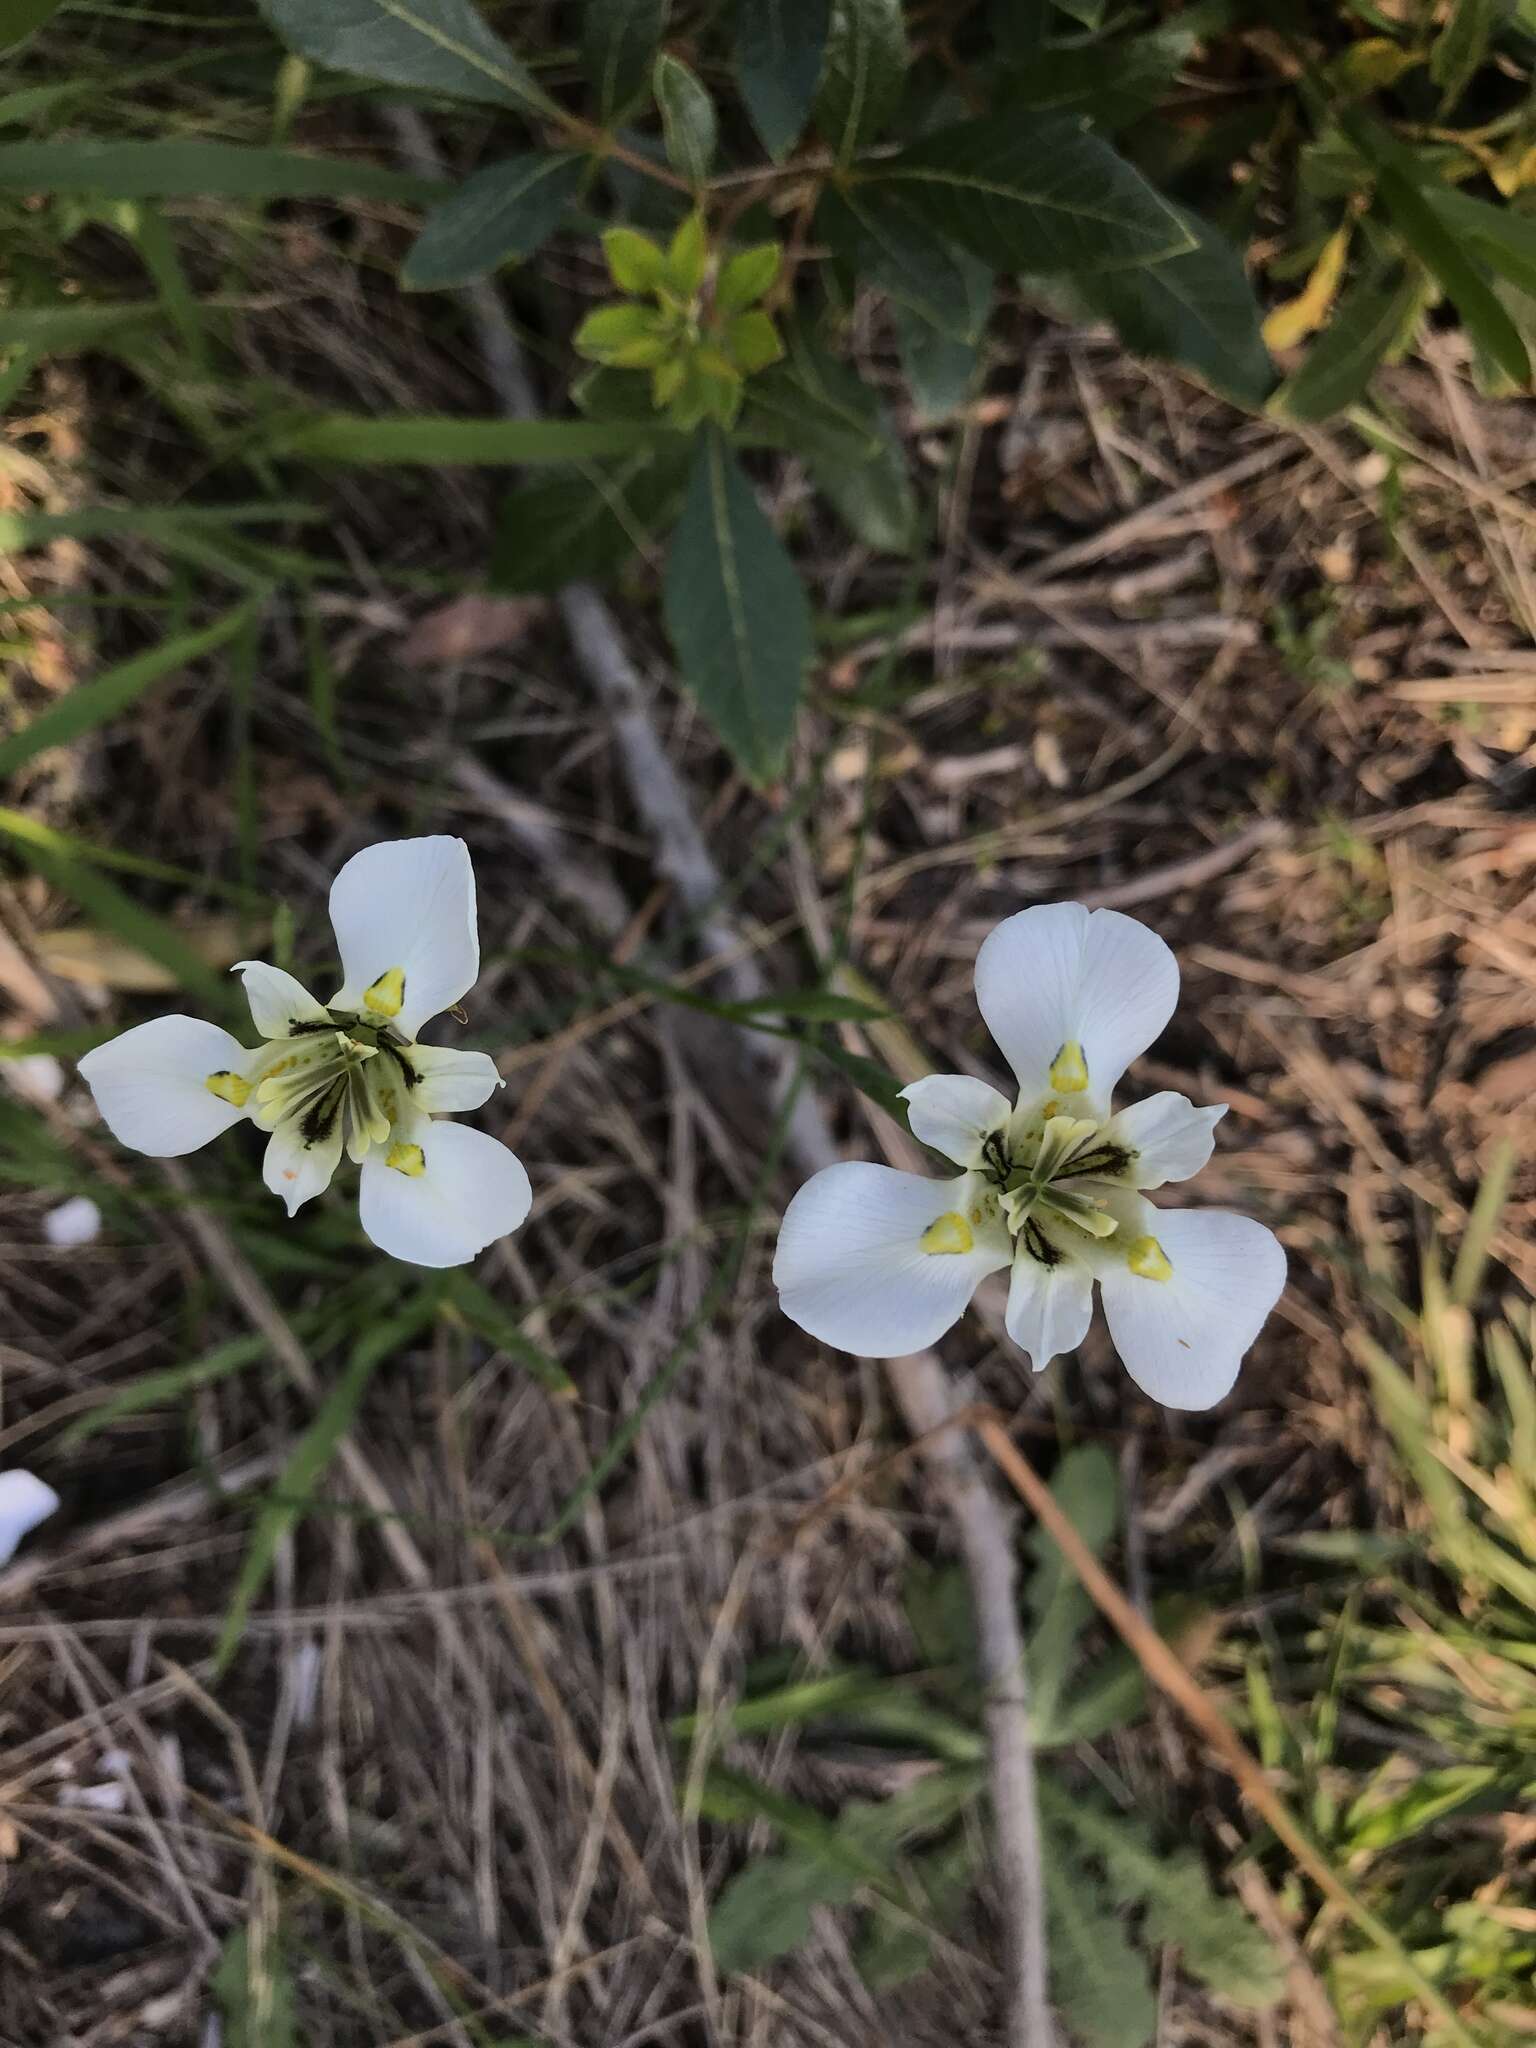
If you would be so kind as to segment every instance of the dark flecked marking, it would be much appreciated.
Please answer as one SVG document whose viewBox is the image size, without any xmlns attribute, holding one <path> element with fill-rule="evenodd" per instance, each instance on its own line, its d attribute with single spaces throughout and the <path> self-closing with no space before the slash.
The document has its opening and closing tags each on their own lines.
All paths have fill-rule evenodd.
<svg viewBox="0 0 1536 2048">
<path fill-rule="evenodd" d="M 1027 1253 L 1038 1262 L 1049 1269 L 1062 1262 L 1063 1253 L 1054 1246 L 1034 1219 L 1026 1219 L 1022 1233 L 1022 1240 Z"/>
<path fill-rule="evenodd" d="M 1083 1153 L 1069 1157 L 1061 1169 L 1061 1175 L 1120 1175 L 1127 1170 L 1137 1154 L 1128 1148 L 1107 1143 L 1092 1146 Z"/>
<path fill-rule="evenodd" d="M 345 1075 L 307 1111 L 300 1125 L 300 1136 L 306 1148 L 311 1148 L 331 1138 L 340 1115 L 347 1082 Z"/>
</svg>

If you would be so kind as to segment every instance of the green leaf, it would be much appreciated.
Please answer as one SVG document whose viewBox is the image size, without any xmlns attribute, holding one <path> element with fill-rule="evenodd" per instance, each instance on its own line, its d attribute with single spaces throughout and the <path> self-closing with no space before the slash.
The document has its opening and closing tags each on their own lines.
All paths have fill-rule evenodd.
<svg viewBox="0 0 1536 2048">
<path fill-rule="evenodd" d="M 724 334 L 725 351 L 733 365 L 747 375 L 763 370 L 783 357 L 784 348 L 775 325 L 768 315 L 757 309 L 734 316 Z"/>
<path fill-rule="evenodd" d="M 374 1371 L 394 1349 L 412 1339 L 437 1312 L 439 1295 L 435 1284 L 420 1288 L 394 1316 L 370 1328 L 354 1345 L 348 1363 L 286 1461 L 270 1495 L 260 1511 L 226 1614 L 214 1654 L 215 1675 L 222 1677 L 237 1649 L 252 1605 L 270 1573 L 278 1548 L 305 1510 L 355 1416 Z"/>
<path fill-rule="evenodd" d="M 679 448 L 658 457 L 643 451 L 613 470 L 539 478 L 513 487 L 502 500 L 487 579 L 493 590 L 513 593 L 553 591 L 572 581 L 607 578 L 634 555 L 681 494 L 684 446 L 679 437 Z"/>
<path fill-rule="evenodd" d="M 871 1899 L 868 1925 L 853 1950 L 856 1964 L 866 1982 L 876 1989 L 892 1989 L 924 1970 L 931 1961 L 932 1940 L 928 1926 L 916 1924 L 908 1914 L 888 1911 L 878 1894 Z M 977 1877 L 977 1846 L 973 1833 L 962 1829 L 906 1863 L 902 1893 L 915 1885 L 924 1920 L 942 1927 L 952 1926 L 959 1918 Z"/>
<path fill-rule="evenodd" d="M 589 360 L 612 367 L 631 368 L 655 367 L 677 352 L 677 336 L 668 314 L 634 301 L 600 307 L 586 316 L 572 339 L 576 352 Z"/>
<path fill-rule="evenodd" d="M 1062 2018 L 1084 2048 L 1145 2048 L 1156 2027 L 1157 2007 L 1144 1963 L 1132 1948 L 1121 1923 L 1090 1873 L 1068 1855 L 1057 1839 L 1048 1839 L 1044 1867 L 1051 1997 Z"/>
<path fill-rule="evenodd" d="M 543 115 L 553 111 L 552 103 L 528 72 L 486 24 L 472 0 L 257 0 L 258 8 L 273 30 L 290 48 L 311 61 L 354 76 Z"/>
<path fill-rule="evenodd" d="M 853 1949 L 855 1964 L 864 1982 L 876 1991 L 894 1990 L 924 1972 L 932 1962 L 933 1940 L 924 1928 L 910 1920 L 876 1912 Z"/>
<path fill-rule="evenodd" d="M 7 52 L 24 41 L 47 23 L 59 9 L 63 0 L 0 0 L 0 52 Z"/>
<path fill-rule="evenodd" d="M 869 1860 L 882 1875 L 888 1872 L 891 1861 L 911 1843 L 945 1829 L 958 1816 L 973 1806 L 986 1790 L 985 1765 L 975 1760 L 922 1774 L 905 1787 L 875 1801 L 853 1800 L 844 1807 L 835 1826 L 838 1840 Z"/>
<path fill-rule="evenodd" d="M 692 186 L 702 185 L 707 178 L 716 152 L 717 122 L 712 99 L 693 71 L 679 59 L 665 53 L 656 60 L 653 76 L 653 89 L 662 118 L 665 146 L 669 162 Z"/>
<path fill-rule="evenodd" d="M 762 1856 L 727 1881 L 714 1903 L 709 1916 L 709 1940 L 718 1967 L 725 1972 L 751 1969 L 805 1945 L 812 1933 L 811 1910 L 816 1906 L 848 1903 L 864 1881 L 861 1876 L 826 1859 L 813 1848 L 796 1846 L 776 1854 Z"/>
<path fill-rule="evenodd" d="M 788 748 L 811 646 L 809 604 L 792 564 L 722 435 L 712 429 L 699 436 L 686 504 L 669 553 L 664 600 L 666 623 L 679 655 L 684 680 L 742 768 L 756 781 L 768 781 L 781 769 Z"/>
<path fill-rule="evenodd" d="M 1156 107 L 1198 41 L 1192 30 L 1175 24 L 1112 44 L 1099 43 L 1043 49 L 1011 76 L 1004 90 L 1003 103 L 1009 109 L 1051 110 L 1085 116 L 1102 133 L 1111 134 L 1134 123 Z"/>
<path fill-rule="evenodd" d="M 1429 78 L 1442 89 L 1437 118 L 1442 121 L 1456 107 L 1485 59 L 1499 15 L 1495 0 L 1455 0 L 1449 20 L 1431 47 L 1428 62 Z"/>
<path fill-rule="evenodd" d="M 494 466 L 575 464 L 657 446 L 670 437 L 660 423 L 563 419 L 526 421 L 498 418 L 467 418 L 414 415 L 381 419 L 343 414 L 323 414 L 301 424 L 285 427 L 269 444 L 275 453 L 348 463 Z"/>
<path fill-rule="evenodd" d="M 817 129 L 842 165 L 850 163 L 859 151 L 878 138 L 894 117 L 902 97 L 909 54 L 901 0 L 833 0 L 820 83 L 814 102 Z"/>
<path fill-rule="evenodd" d="M 1146 1703 L 1146 1677 L 1133 1653 L 1120 1644 L 1074 1673 L 1066 1698 L 1059 1698 L 1048 1718 L 1040 1716 L 1038 1700 L 1033 1724 L 1035 1745 L 1042 1750 L 1093 1741 L 1140 1718 Z"/>
<path fill-rule="evenodd" d="M 1239 256 L 1217 229 L 1181 208 L 1178 215 L 1195 246 L 1163 261 L 1082 280 L 1077 287 L 1091 308 L 1110 321 L 1126 346 L 1137 354 L 1171 361 L 1196 372 L 1218 393 L 1252 409 L 1260 407 L 1277 380 L 1263 337 L 1261 309 Z"/>
<path fill-rule="evenodd" d="M 1045 53 L 1044 47 L 1047 30 L 1054 22 L 1052 0 L 991 0 L 987 10 L 988 27 L 996 41 L 1000 58 L 1009 65 L 1027 69 L 1039 62 Z"/>
<path fill-rule="evenodd" d="M 709 247 L 702 214 L 695 211 L 681 221 L 666 251 L 663 282 L 682 299 L 691 300 L 701 291 L 708 269 Z"/>
<path fill-rule="evenodd" d="M 1477 268 L 1417 187 L 1392 164 L 1378 164 L 1377 191 L 1405 241 L 1436 278 L 1460 314 L 1470 334 L 1508 376 L 1523 385 L 1529 378 L 1530 368 L 1525 345 L 1517 327 Z"/>
<path fill-rule="evenodd" d="M 1043 274 L 1086 274 L 1164 260 L 1192 245 L 1177 212 L 1105 142 L 1067 116 L 1048 114 L 1026 121 L 1003 118 L 970 121 L 938 131 L 865 171 L 862 182 L 893 187 L 906 196 L 911 209 L 941 236 L 960 244 L 992 267 Z"/>
<path fill-rule="evenodd" d="M 913 308 L 896 302 L 893 311 L 899 354 L 920 424 L 927 425 L 949 418 L 963 405 L 976 380 L 982 352 L 981 345 L 994 299 L 995 283 L 992 269 L 966 250 L 952 251 L 962 281 L 963 309 L 944 326 L 933 325 Z M 962 328 L 961 336 L 946 330 L 952 327 Z"/>
<path fill-rule="evenodd" d="M 1026 1545 L 1036 1561 L 1024 1598 L 1033 1623 L 1026 1658 L 1031 1678 L 1031 1716 L 1042 1728 L 1052 1721 L 1056 1701 L 1067 1681 L 1077 1639 L 1092 1610 L 1092 1602 L 1054 1540 L 1038 1526 L 1027 1536 Z M 1118 1526 L 1120 1511 L 1119 1483 L 1115 1465 L 1101 1445 L 1080 1445 L 1064 1453 L 1051 1480 L 1051 1494 L 1093 1555 L 1100 1556 Z"/>
<path fill-rule="evenodd" d="M 17 308 L 0 308 L 0 349 L 20 348 L 41 353 L 84 350 L 117 338 L 126 331 L 167 318 L 167 308 L 159 298 L 133 301 L 109 302 L 72 301 Z"/>
<path fill-rule="evenodd" d="M 647 235 L 626 227 L 615 227 L 602 234 L 602 245 L 610 275 L 617 289 L 633 295 L 653 293 L 665 278 L 666 256 L 661 247 Z"/>
<path fill-rule="evenodd" d="M 173 635 L 147 651 L 103 671 L 91 681 L 73 689 L 15 733 L 0 741 L 0 779 L 8 778 L 45 748 L 70 744 L 125 712 L 155 683 L 225 645 L 246 627 L 253 617 L 253 606 L 245 602 L 201 630 Z"/>
<path fill-rule="evenodd" d="M 768 1820 L 793 1846 L 809 1849 L 860 1881 L 879 1883 L 886 1876 L 886 1865 L 809 1804 L 782 1793 L 751 1776 L 711 1764 L 700 1793 L 699 1810 L 702 1817 L 721 1822 Z"/>
<path fill-rule="evenodd" d="M 738 0 L 734 51 L 739 87 L 750 118 L 769 156 L 777 162 L 787 154 L 805 129 L 821 74 L 830 18 L 830 0 Z"/>
<path fill-rule="evenodd" d="M 1403 340 L 1423 301 L 1420 275 L 1410 270 L 1389 284 L 1381 270 L 1362 280 L 1343 295 L 1328 326 L 1313 344 L 1299 370 L 1280 389 L 1271 403 L 1281 415 L 1300 421 L 1321 420 L 1352 404 L 1365 392 L 1379 364 Z"/>
<path fill-rule="evenodd" d="M 1448 186 L 1427 188 L 1423 196 L 1452 234 L 1474 246 L 1478 254 L 1496 272 L 1525 292 L 1536 296 L 1536 217 L 1511 205 L 1497 206 L 1474 199 Z"/>
<path fill-rule="evenodd" d="M 180 197 L 211 198 L 373 198 L 417 201 L 438 198 L 449 188 L 442 182 L 357 160 L 312 155 L 288 150 L 200 140 L 117 141 L 82 137 L 58 141 L 0 144 L 0 190 L 27 193 L 83 193 L 125 199 Z"/>
<path fill-rule="evenodd" d="M 400 282 L 408 290 L 442 289 L 474 282 L 507 264 L 528 258 L 557 228 L 566 208 L 580 188 L 586 168 L 585 158 L 572 154 L 536 155 L 519 155 L 484 168 L 466 181 L 458 191 L 432 209 L 401 267 Z"/>
<path fill-rule="evenodd" d="M 920 525 L 917 502 L 908 475 L 904 448 L 891 429 L 877 392 L 803 330 L 795 337 L 790 364 L 754 379 L 748 390 L 748 420 L 759 430 L 803 456 L 819 486 L 850 530 L 868 546 L 894 553 L 908 552 L 915 544 Z"/>
<path fill-rule="evenodd" d="M 913 401 L 918 425 L 927 427 L 951 418 L 965 403 L 975 383 L 981 359 L 980 343 L 959 339 L 929 324 L 910 308 L 897 305 L 893 311 L 900 361 Z M 989 293 L 992 285 L 991 272 L 983 273 Z"/>
<path fill-rule="evenodd" d="M 769 292 L 778 277 L 783 253 L 778 243 L 768 242 L 742 250 L 728 258 L 721 267 L 716 282 L 714 297 L 715 308 L 722 312 L 735 312 L 754 306 Z"/>
<path fill-rule="evenodd" d="M 583 66 L 597 96 L 600 117 L 605 126 L 639 94 L 651 73 L 652 62 L 665 28 L 668 0 L 585 0 L 583 27 Z"/>
<path fill-rule="evenodd" d="M 257 1948 L 248 1927 L 238 1925 L 229 1936 L 209 1981 L 224 2024 L 223 2039 L 226 2048 L 299 2048 L 293 1980 L 288 1962 L 273 1930 Z"/>
<path fill-rule="evenodd" d="M 971 321 L 975 295 L 970 281 L 977 258 L 935 230 L 910 192 L 872 180 L 839 187 L 828 185 L 817 207 L 817 233 L 852 266 L 854 274 L 950 337 L 973 342 L 977 331 Z"/>
<path fill-rule="evenodd" d="M 1226 1998 L 1249 2009 L 1263 2009 L 1274 2003 L 1284 1982 L 1280 1959 L 1272 1944 L 1238 1903 L 1213 1891 L 1199 1855 L 1188 1847 L 1166 1852 L 1153 1847 L 1144 1825 L 1075 1790 L 1069 1794 L 1055 1779 L 1042 1778 L 1040 1788 L 1042 1815 L 1054 1836 L 1069 1835 L 1080 1849 L 1103 1865 L 1111 1891 L 1125 1903 L 1145 1908 L 1144 1935 L 1149 1943 L 1176 1943 L 1186 1970 Z"/>
</svg>

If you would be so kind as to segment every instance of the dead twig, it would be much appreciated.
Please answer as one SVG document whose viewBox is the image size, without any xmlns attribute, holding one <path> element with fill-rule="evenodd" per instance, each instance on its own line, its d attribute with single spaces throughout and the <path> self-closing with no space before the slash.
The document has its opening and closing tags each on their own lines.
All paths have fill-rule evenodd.
<svg viewBox="0 0 1536 2048">
<path fill-rule="evenodd" d="M 1043 1900 L 1024 1652 L 1014 1591 L 1015 1566 L 1011 1522 L 956 1429 L 935 1440 L 927 1454 L 955 1518 L 976 1612 L 981 1666 L 987 1689 L 994 1821 L 1009 1963 L 1008 2039 L 1013 2048 L 1050 2048 L 1055 2038 L 1048 2007 Z M 582 672 L 609 717 L 627 788 L 653 843 L 655 861 L 694 920 L 697 949 L 707 958 L 735 953 L 740 940 L 722 909 L 723 881 L 694 815 L 689 792 L 656 734 L 646 693 L 605 602 L 589 585 L 568 585 L 558 602 Z M 538 411 L 510 322 L 494 287 L 469 286 L 463 296 L 479 340 L 488 379 L 504 409 L 514 417 L 533 417 Z M 961 1405 L 936 1354 L 923 1353 L 889 1364 L 889 1378 L 909 1430 L 924 1436 L 950 1422 Z M 813 1171 L 836 1160 L 839 1151 L 820 1105 L 810 1090 L 798 1087 L 793 1054 L 780 1054 L 771 1069 L 775 1099 L 790 1102 L 786 1150 L 802 1170 Z M 410 108 L 384 110 L 403 154 L 417 169 L 440 176 L 441 162 L 422 119 Z M 755 960 L 747 957 L 727 971 L 727 984 L 737 1000 L 763 995 L 768 985 Z M 748 1060 L 761 1066 L 761 1040 L 743 1032 L 739 1038 Z"/>
</svg>

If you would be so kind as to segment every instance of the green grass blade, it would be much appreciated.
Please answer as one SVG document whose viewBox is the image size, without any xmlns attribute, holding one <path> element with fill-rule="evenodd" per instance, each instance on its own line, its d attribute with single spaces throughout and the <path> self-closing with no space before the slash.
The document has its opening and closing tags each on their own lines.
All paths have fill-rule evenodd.
<svg viewBox="0 0 1536 2048">
<path fill-rule="evenodd" d="M 170 636 L 155 647 L 113 667 L 71 692 L 16 733 L 0 742 L 0 778 L 8 777 L 45 748 L 67 745 L 119 715 L 162 678 L 220 648 L 243 629 L 254 609 L 249 602 L 239 605 L 206 628 Z"/>
<path fill-rule="evenodd" d="M 272 453 L 348 463 L 494 466 L 577 463 L 599 457 L 621 455 L 658 444 L 670 430 L 644 422 L 559 419 L 533 420 L 417 415 L 381 419 L 343 414 L 326 414 L 282 430 L 269 444 Z"/>
<path fill-rule="evenodd" d="M 567 1399 L 575 1397 L 577 1387 L 561 1364 L 525 1335 L 494 1297 L 461 1269 L 445 1273 L 442 1285 L 442 1297 L 482 1339 L 511 1356 L 553 1394 Z"/>
<path fill-rule="evenodd" d="M 373 1373 L 394 1348 L 410 1339 L 436 1313 L 439 1295 L 435 1284 L 420 1288 L 392 1318 L 368 1331 L 354 1345 L 350 1359 L 288 1459 L 258 1517 L 215 1650 L 214 1675 L 223 1676 L 240 1642 L 251 1607 L 269 1575 L 279 1546 L 301 1516 L 354 1419 Z"/>
<path fill-rule="evenodd" d="M 1490 1242 L 1506 1200 L 1516 1164 L 1516 1152 L 1512 1141 L 1506 1137 L 1497 1143 L 1478 1190 L 1457 1253 L 1450 1283 L 1450 1300 L 1458 1306 L 1469 1307 L 1477 1293 L 1490 1252 Z"/>
<path fill-rule="evenodd" d="M 216 1013 L 234 1011 L 233 983 L 213 969 L 171 923 L 137 904 L 83 861 L 54 853 L 18 836 L 11 841 L 28 863 L 85 911 L 93 922 L 112 933 L 126 945 L 156 960 L 184 989 L 196 992 Z"/>
<path fill-rule="evenodd" d="M 60 1449 L 70 1451 L 121 1419 L 176 1402 L 193 1389 L 215 1383 L 260 1361 L 269 1349 L 266 1338 L 260 1335 L 248 1335 L 228 1341 L 193 1361 L 141 1376 L 67 1429 L 60 1440 Z"/>
</svg>

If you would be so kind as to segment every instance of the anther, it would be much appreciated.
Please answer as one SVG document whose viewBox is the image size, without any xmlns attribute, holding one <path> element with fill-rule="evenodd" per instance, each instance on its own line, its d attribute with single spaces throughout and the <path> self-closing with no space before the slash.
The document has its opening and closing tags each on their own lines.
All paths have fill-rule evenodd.
<svg viewBox="0 0 1536 2048">
<path fill-rule="evenodd" d="M 939 1216 L 923 1233 L 919 1241 L 921 1249 L 928 1254 L 952 1255 L 969 1253 L 973 1249 L 974 1239 L 971 1227 L 964 1214 L 952 1211 Z"/>
</svg>

